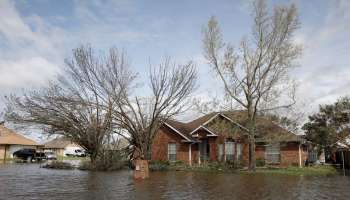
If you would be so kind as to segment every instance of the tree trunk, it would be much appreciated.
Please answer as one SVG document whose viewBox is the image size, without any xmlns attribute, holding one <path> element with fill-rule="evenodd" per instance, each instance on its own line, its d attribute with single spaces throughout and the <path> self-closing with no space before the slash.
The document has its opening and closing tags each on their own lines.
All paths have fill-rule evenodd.
<svg viewBox="0 0 350 200">
<path fill-rule="evenodd" d="M 249 171 L 254 171 L 255 173 L 256 168 L 256 164 L 255 149 L 255 139 L 254 137 L 249 139 L 249 167 Z"/>
<path fill-rule="evenodd" d="M 91 151 L 90 157 L 90 161 L 92 166 L 95 167 L 96 162 L 98 154 L 97 152 L 93 151 L 92 153 Z"/>
<path fill-rule="evenodd" d="M 254 171 L 255 173 L 256 166 L 255 147 L 255 125 L 256 127 L 255 121 L 256 123 L 255 117 L 255 113 L 251 103 L 248 104 L 251 106 L 248 106 L 248 123 L 249 137 L 248 135 L 249 141 L 249 163 L 248 170 L 250 171 Z"/>
</svg>

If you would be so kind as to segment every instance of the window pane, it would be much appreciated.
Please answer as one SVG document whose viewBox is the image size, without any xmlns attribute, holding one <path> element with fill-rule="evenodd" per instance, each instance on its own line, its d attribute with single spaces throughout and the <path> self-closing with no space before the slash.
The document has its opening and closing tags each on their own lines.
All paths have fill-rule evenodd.
<svg viewBox="0 0 350 200">
<path fill-rule="evenodd" d="M 280 145 L 278 144 L 274 144 L 272 145 L 266 146 L 266 162 L 269 163 L 280 163 Z"/>
<path fill-rule="evenodd" d="M 168 159 L 171 161 L 175 161 L 176 159 L 176 144 L 174 143 L 169 143 L 168 146 Z"/>
<path fill-rule="evenodd" d="M 233 160 L 234 158 L 234 142 L 228 141 L 230 142 L 225 142 L 225 150 L 226 160 Z"/>
</svg>

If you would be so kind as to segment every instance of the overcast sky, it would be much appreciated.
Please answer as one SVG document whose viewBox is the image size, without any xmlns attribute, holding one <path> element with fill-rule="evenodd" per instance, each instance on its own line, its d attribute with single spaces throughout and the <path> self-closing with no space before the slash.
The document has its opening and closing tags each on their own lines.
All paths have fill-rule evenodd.
<svg viewBox="0 0 350 200">
<path fill-rule="evenodd" d="M 17 93 L 23 89 L 30 89 L 43 86 L 57 74 L 64 65 L 64 59 L 70 56 L 73 48 L 88 43 L 98 50 L 102 52 L 111 47 L 123 48 L 127 51 L 133 67 L 142 75 L 147 72 L 149 60 L 156 65 L 163 56 L 170 56 L 179 63 L 194 60 L 199 69 L 200 79 L 200 85 L 196 94 L 204 97 L 221 93 L 221 84 L 212 74 L 202 55 L 201 42 L 201 30 L 208 20 L 210 16 L 215 15 L 220 23 L 224 38 L 234 44 L 238 44 L 242 37 L 250 33 L 251 29 L 250 5 L 249 1 L 232 0 L 228 1 L 180 0 L 139 1 L 127 0 L 102 1 L 64 0 L 57 1 L 49 0 L 22 0 L 14 1 L 0 0 L 0 96 L 12 93 Z M 302 108 L 311 112 L 317 110 L 318 104 L 333 103 L 338 97 L 350 94 L 350 44 L 349 40 L 350 32 L 350 0 L 313 0 L 301 1 L 294 0 L 300 12 L 301 29 L 295 34 L 295 40 L 304 45 L 304 52 L 302 57 L 299 61 L 300 66 L 292 72 L 292 76 L 299 82 L 298 98 L 302 104 Z M 269 1 L 270 6 L 291 1 L 277 1 Z M 0 97 L 0 109 L 4 107 L 3 101 Z"/>
</svg>

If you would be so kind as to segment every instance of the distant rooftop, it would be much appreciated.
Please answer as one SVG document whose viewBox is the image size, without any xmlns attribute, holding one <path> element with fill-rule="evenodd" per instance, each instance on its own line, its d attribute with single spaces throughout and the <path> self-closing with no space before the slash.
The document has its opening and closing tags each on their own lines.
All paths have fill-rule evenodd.
<svg viewBox="0 0 350 200">
<path fill-rule="evenodd" d="M 22 135 L 17 133 L 12 130 L 7 128 L 2 124 L 0 124 L 0 144 L 13 145 L 26 145 L 35 146 L 39 146 L 39 144 L 33 140 L 29 139 Z"/>
</svg>

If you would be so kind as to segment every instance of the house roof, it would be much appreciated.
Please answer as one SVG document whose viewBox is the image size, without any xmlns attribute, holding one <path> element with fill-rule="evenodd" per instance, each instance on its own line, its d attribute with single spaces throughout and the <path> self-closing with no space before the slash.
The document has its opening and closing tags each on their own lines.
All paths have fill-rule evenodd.
<svg viewBox="0 0 350 200">
<path fill-rule="evenodd" d="M 184 123 L 173 120 L 168 120 L 167 123 L 169 124 L 179 132 L 192 140 L 193 140 L 192 134 L 197 130 L 202 129 L 208 129 L 207 125 L 213 120 L 220 116 L 228 120 L 243 129 L 247 122 L 247 113 L 244 111 L 238 110 L 236 111 L 214 112 L 198 118 L 194 120 L 187 123 Z M 257 141 L 266 141 L 270 140 L 279 141 L 300 141 L 301 137 L 283 128 L 269 119 L 268 118 L 259 116 L 257 119 Z"/>
<path fill-rule="evenodd" d="M 347 128 L 343 130 L 339 133 L 337 134 L 341 137 L 340 138 L 336 144 L 338 148 L 345 149 L 350 149 L 350 128 Z"/>
<path fill-rule="evenodd" d="M 180 135 L 185 139 L 188 141 L 192 141 L 192 136 L 190 135 L 191 129 L 186 123 L 179 122 L 174 120 L 167 120 L 165 124 L 166 125 L 170 127 L 168 128 L 174 129 L 174 131 Z"/>
<path fill-rule="evenodd" d="M 57 149 L 63 149 L 67 146 L 73 143 L 70 140 L 63 137 L 59 137 L 57 138 L 56 138 L 45 143 L 44 144 L 44 148 Z"/>
<path fill-rule="evenodd" d="M 30 139 L 25 137 L 24 136 L 17 133 L 12 130 L 7 128 L 3 125 L 0 125 L 0 144 L 15 145 L 22 145 L 35 146 L 39 146 L 39 144 L 33 140 Z"/>
</svg>

